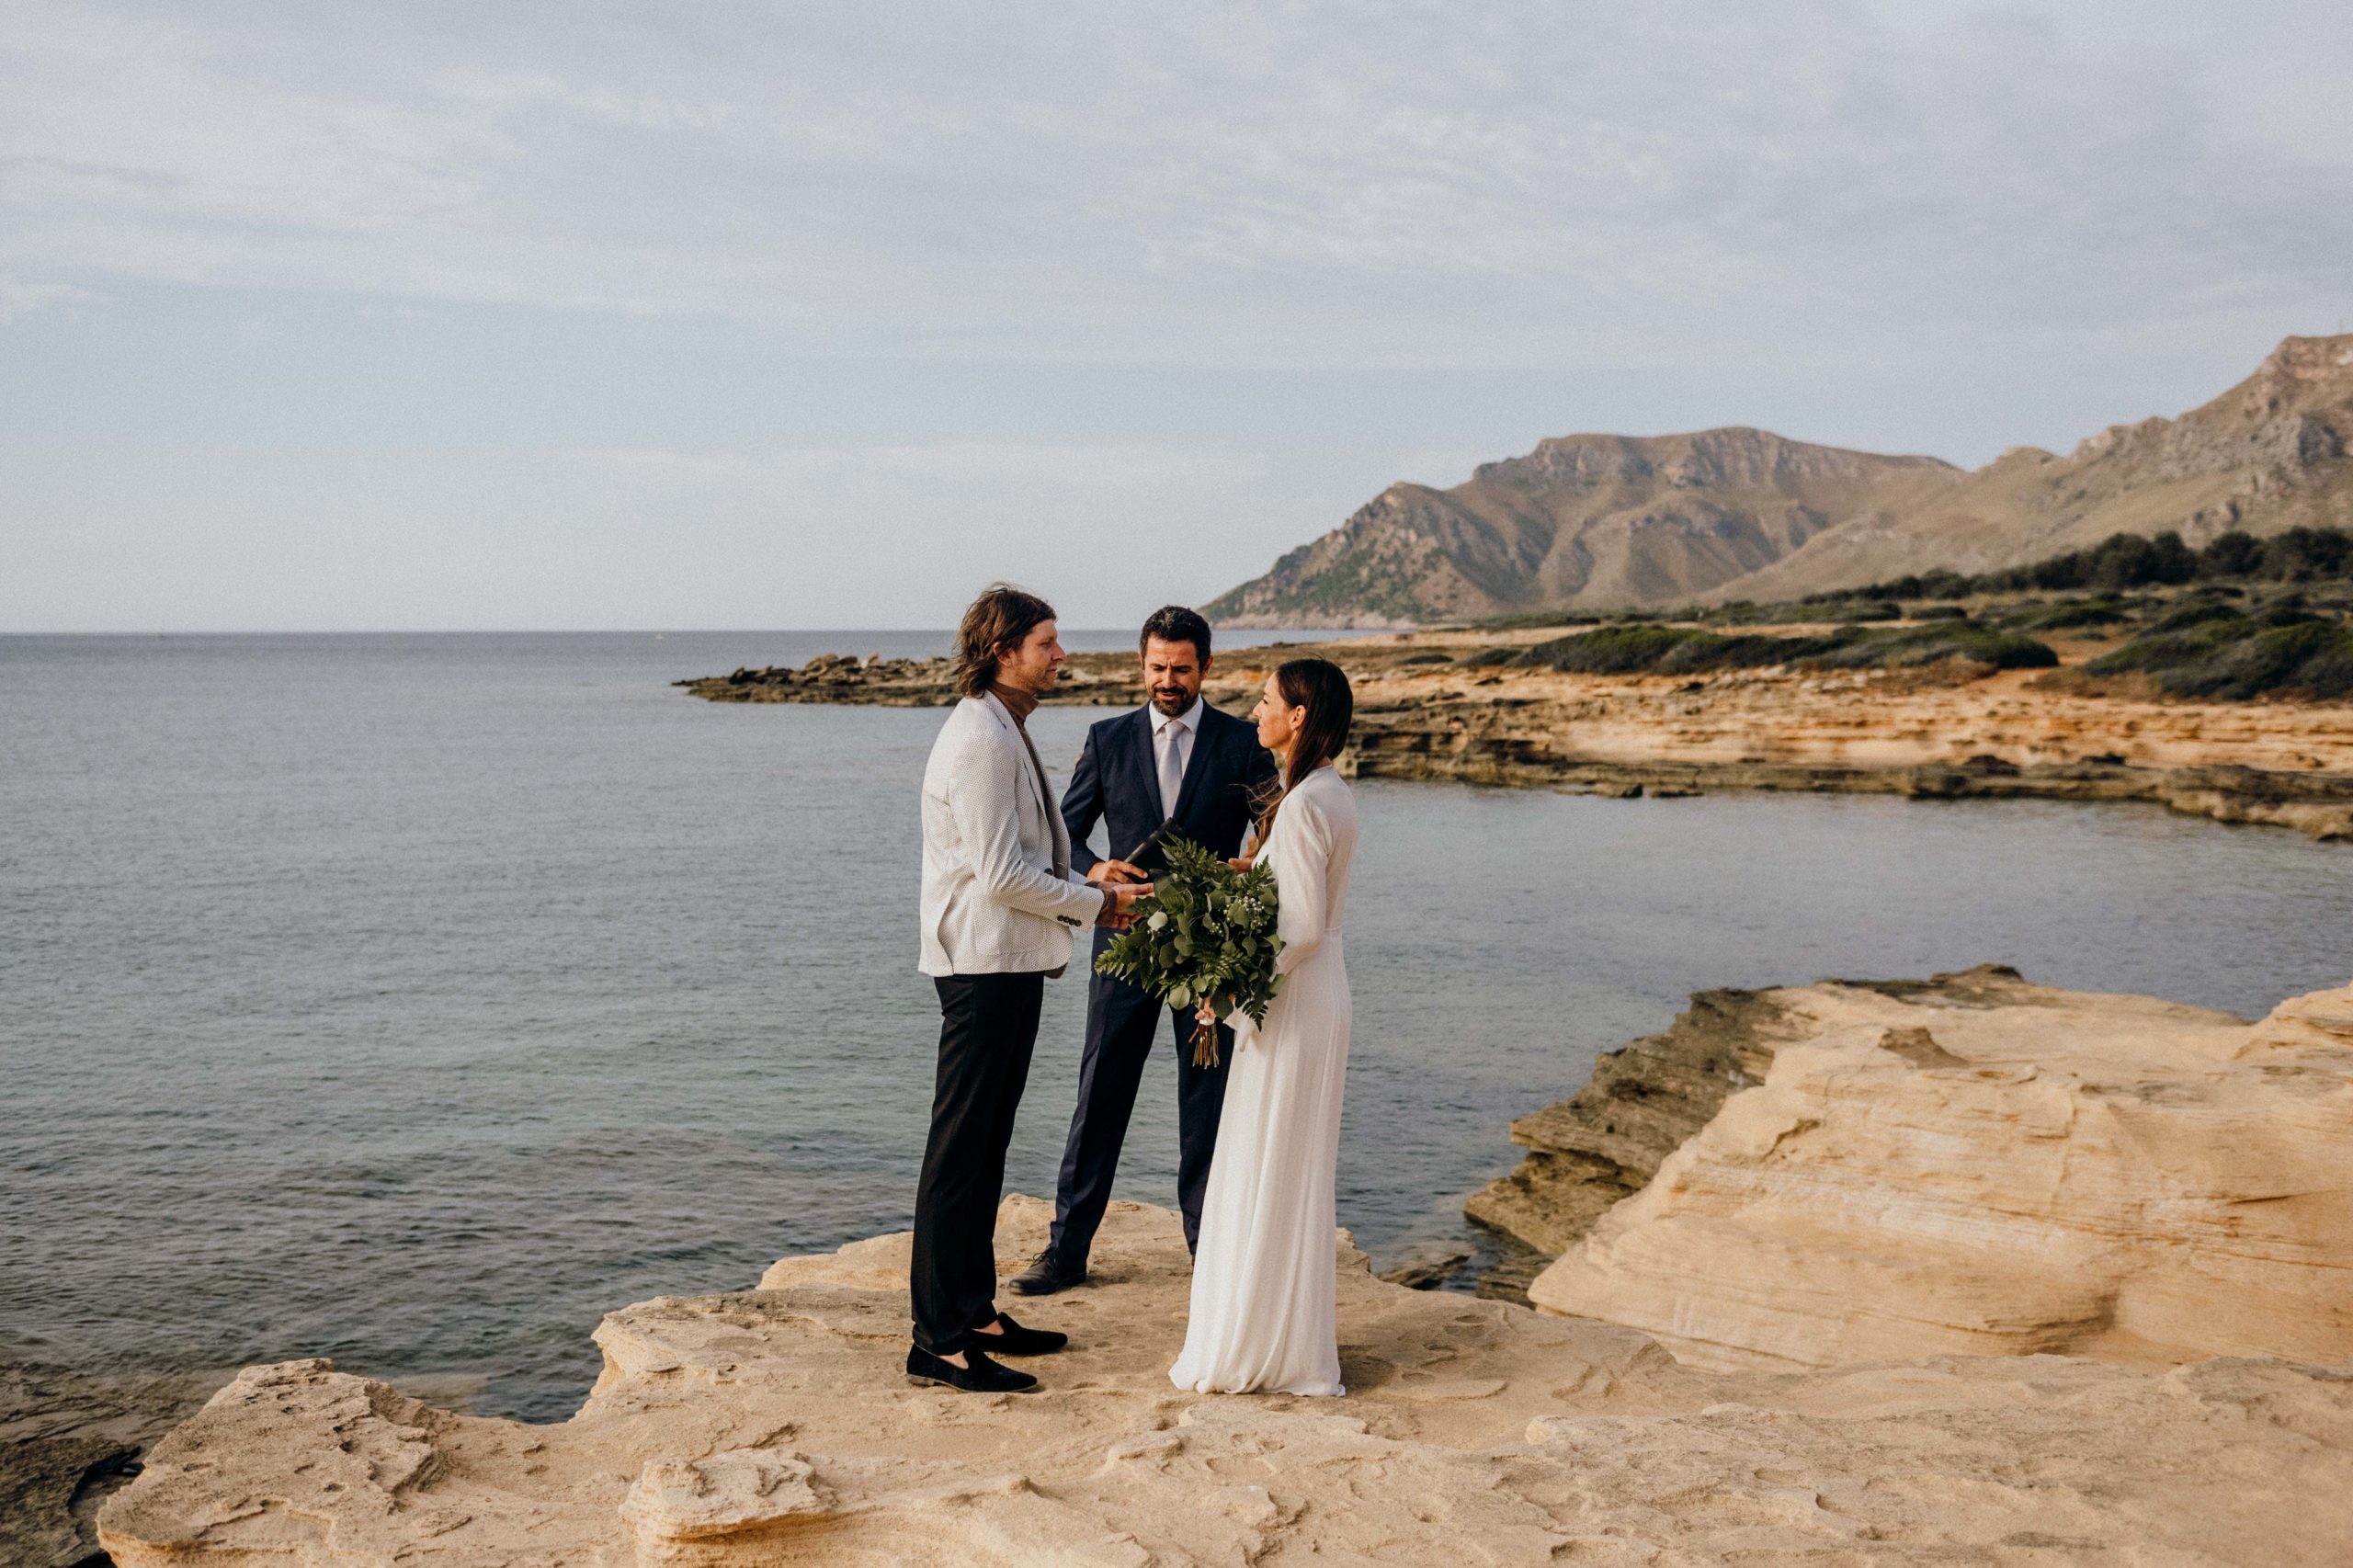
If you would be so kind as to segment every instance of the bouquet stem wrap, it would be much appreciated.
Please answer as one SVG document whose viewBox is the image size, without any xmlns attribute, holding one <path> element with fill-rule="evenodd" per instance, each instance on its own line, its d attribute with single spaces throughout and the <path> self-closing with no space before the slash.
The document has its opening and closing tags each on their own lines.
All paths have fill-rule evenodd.
<svg viewBox="0 0 2353 1568">
<path fill-rule="evenodd" d="M 1171 837 L 1164 846 L 1167 870 L 1155 879 L 1154 895 L 1135 904 L 1137 922 L 1108 944 L 1095 964 L 1099 972 L 1140 986 L 1176 1009 L 1208 1006 L 1220 1023 L 1238 1011 L 1260 1024 L 1280 984 L 1274 964 L 1282 944 L 1277 933 L 1278 892 L 1272 869 L 1264 864 L 1237 874 L 1222 858 L 1186 840 Z M 1196 1066 L 1217 1066 L 1219 1059 L 1217 1025 L 1205 1018 L 1192 1034 L 1193 1060 Z"/>
</svg>

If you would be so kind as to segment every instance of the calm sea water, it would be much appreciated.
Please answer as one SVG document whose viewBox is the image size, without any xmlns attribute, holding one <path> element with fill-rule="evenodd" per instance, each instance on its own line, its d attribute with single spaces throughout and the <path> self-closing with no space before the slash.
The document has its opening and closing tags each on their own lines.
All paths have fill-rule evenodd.
<svg viewBox="0 0 2353 1568">
<path fill-rule="evenodd" d="M 117 1368 L 197 1368 L 317 1353 L 376 1375 L 474 1374 L 480 1410 L 561 1417 L 592 1381 L 598 1314 L 632 1299 L 748 1285 L 767 1261 L 908 1223 L 938 1023 L 930 986 L 914 971 L 917 781 L 937 711 L 705 705 L 669 680 L 832 651 L 933 653 L 939 632 L 0 639 L 0 1353 Z M 1369 781 L 1349 916 L 1357 1020 L 1341 1175 L 1340 1216 L 1382 1260 L 1461 1239 L 1461 1197 L 1513 1163 L 1509 1119 L 1577 1088 L 1597 1051 L 1662 1027 L 1693 988 L 1922 973 L 1999 959 L 2044 982 L 2160 994 L 2247 1013 L 2353 975 L 2353 849 L 2130 807 L 1756 795 L 1636 801 Z M 1073 1095 L 1085 994 L 1075 976 L 1053 986 L 1009 1175 L 1016 1189 L 1049 1193 Z M 1123 1195 L 1172 1199 L 1174 1058 L 1164 1051 L 1131 1136 Z M 1094 710 L 1045 710 L 1040 746 L 1064 774 Z"/>
</svg>

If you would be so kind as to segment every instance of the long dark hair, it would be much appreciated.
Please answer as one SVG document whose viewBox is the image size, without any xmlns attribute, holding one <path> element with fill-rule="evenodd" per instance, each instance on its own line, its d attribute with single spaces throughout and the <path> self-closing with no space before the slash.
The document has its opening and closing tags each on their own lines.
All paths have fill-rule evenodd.
<svg viewBox="0 0 2353 1568">
<path fill-rule="evenodd" d="M 1257 841 L 1263 845 L 1283 800 L 1319 767 L 1336 759 L 1347 744 L 1353 713 L 1353 691 L 1346 675 L 1336 664 L 1315 656 L 1287 661 L 1275 670 L 1277 690 L 1287 706 L 1305 708 L 1305 716 L 1293 740 L 1290 763 L 1279 787 L 1265 801 L 1257 821 Z"/>
<path fill-rule="evenodd" d="M 954 653 L 953 679 L 962 696 L 979 698 L 995 682 L 999 657 L 1018 646 L 1039 624 L 1056 619 L 1054 608 L 1042 598 L 1000 582 L 985 589 L 966 610 L 958 631 Z"/>
</svg>

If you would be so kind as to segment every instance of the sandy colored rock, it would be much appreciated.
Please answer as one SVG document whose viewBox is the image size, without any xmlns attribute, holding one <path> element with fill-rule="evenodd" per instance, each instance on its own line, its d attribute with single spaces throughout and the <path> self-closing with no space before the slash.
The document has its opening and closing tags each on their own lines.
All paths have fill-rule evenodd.
<svg viewBox="0 0 2353 1568">
<path fill-rule="evenodd" d="M 1950 671 L 1747 669 L 1696 676 L 1597 676 L 1464 664 L 1489 653 L 1514 652 L 1559 633 L 1556 628 L 1520 631 L 1428 631 L 1317 645 L 1347 670 L 1358 694 L 1353 742 L 1341 765 L 1363 777 L 1456 779 L 1490 785 L 1588 789 L 1620 797 L 1667 800 L 1725 789 L 1901 794 L 1916 799 L 2022 798 L 2151 801 L 2218 820 L 2282 825 L 2322 838 L 2353 838 L 2353 704 L 2223 702 L 2124 697 L 2054 684 L 2030 669 L 1955 679 Z M 819 661 L 800 670 L 767 668 L 677 684 L 715 702 L 938 706 L 955 700 L 949 661 Z M 1132 655 L 1074 655 L 1050 702 L 1116 707 L 1141 701 Z M 1273 665 L 1301 648 L 1238 648 L 1222 655 L 1205 695 L 1232 712 L 1246 711 Z M 2071 670 L 2107 644 L 2061 642 Z"/>
<path fill-rule="evenodd" d="M 2143 998 L 2065 992 L 2009 981 L 1972 1000 L 1926 989 L 1908 994 L 1833 983 L 1771 994 L 1782 1020 L 1811 1019 L 1811 1038 L 1779 1046 L 1759 1086 L 1734 1095 L 1639 1194 L 1612 1210 L 1529 1287 L 1539 1307 L 1640 1326 L 1687 1361 L 1705 1367 L 1814 1367 L 1941 1354 L 2063 1352 L 2148 1365 L 2259 1353 L 2320 1360 L 2353 1357 L 2353 987 L 2294 999 L 2260 1023 Z"/>
<path fill-rule="evenodd" d="M 540 1426 L 451 1415 L 313 1360 L 249 1369 L 153 1450 L 145 1472 L 105 1508 L 102 1539 L 119 1564 L 622 1568 L 634 1564 L 1236 1564 L 1274 1562 L 1646 1564 L 1759 1563 L 2335 1562 L 2353 1531 L 2353 1368 L 2222 1360 L 2164 1374 L 2062 1358 L 1951 1359 L 1829 1374 L 1712 1373 L 1686 1368 L 1631 1329 L 1379 1282 L 1343 1234 L 1336 1250 L 1346 1398 L 1204 1397 L 1175 1392 L 1165 1376 L 1182 1337 L 1188 1265 L 1173 1212 L 1115 1203 L 1095 1253 L 1099 1285 L 1035 1304 L 1028 1315 L 1074 1334 L 1073 1351 L 1038 1363 L 1048 1387 L 1034 1396 L 972 1397 L 904 1383 L 904 1236 L 778 1264 L 756 1291 L 644 1302 L 612 1314 L 597 1334 L 608 1363 L 595 1392 L 571 1421 Z M 1009 1272 L 1042 1241 L 1049 1206 L 1016 1197 L 1004 1210 L 1001 1263 Z"/>
</svg>

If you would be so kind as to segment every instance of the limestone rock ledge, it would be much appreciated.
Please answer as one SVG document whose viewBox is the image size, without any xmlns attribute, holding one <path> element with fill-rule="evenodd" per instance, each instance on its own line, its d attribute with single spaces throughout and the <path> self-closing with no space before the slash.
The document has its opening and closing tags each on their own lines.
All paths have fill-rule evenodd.
<svg viewBox="0 0 2353 1568">
<path fill-rule="evenodd" d="M 1165 1381 L 1187 1311 L 1188 1265 L 1173 1213 L 1120 1203 L 1097 1243 L 1099 1285 L 1037 1304 L 1028 1316 L 1072 1331 L 1074 1349 L 1039 1363 L 1047 1389 L 1031 1396 L 972 1397 L 904 1382 L 905 1236 L 779 1263 L 756 1290 L 630 1306 L 601 1325 L 606 1373 L 572 1420 L 539 1426 L 443 1413 L 318 1360 L 250 1369 L 152 1451 L 145 1471 L 102 1511 L 100 1539 L 119 1564 L 610 1568 L 660 1564 L 1235 1565 L 1308 1556 L 1337 1562 L 1520 1564 L 2225 1562 L 2335 1564 L 2353 1534 L 2353 1367 L 2222 1359 L 2163 1373 L 2062 1358 L 1955 1358 L 1827 1373 L 1707 1372 L 1682 1366 L 1631 1329 L 1381 1283 L 1342 1234 L 1336 1248 L 1346 1399 L 1180 1395 Z M 1010 1270 L 1041 1243 L 1048 1206 L 1015 1197 L 1004 1210 L 1002 1265 Z"/>
<path fill-rule="evenodd" d="M 2006 965 L 1989 964 L 1922 981 L 1827 981 L 1810 986 L 1751 990 L 1724 988 L 1696 993 L 1667 1030 L 1601 1054 L 1578 1094 L 1514 1121 L 1510 1136 L 1529 1152 L 1518 1166 L 1468 1199 L 1464 1210 L 1472 1221 L 1510 1234 L 1540 1253 L 1556 1256 L 1571 1249 L 1610 1208 L 1648 1186 L 1665 1160 L 1710 1122 L 1734 1093 L 1759 1085 L 1779 1047 L 1815 1038 L 1854 1003 L 1871 1007 L 1868 995 L 1890 996 L 1919 1007 L 1986 1008 L 2044 994 Z"/>
<path fill-rule="evenodd" d="M 1756 1086 L 1732 1096 L 1705 1128 L 1665 1160 L 1643 1190 L 1612 1209 L 1529 1287 L 1539 1307 L 1638 1326 L 1694 1366 L 1789 1369 L 1944 1354 L 2069 1353 L 2149 1366 L 2255 1353 L 2325 1361 L 2353 1356 L 2353 986 L 2290 1000 L 2259 1023 L 2139 997 L 2068 993 L 1981 971 L 1971 995 L 1944 983 L 1915 991 L 1829 984 L 1768 994 L 1778 1041 Z"/>
</svg>

